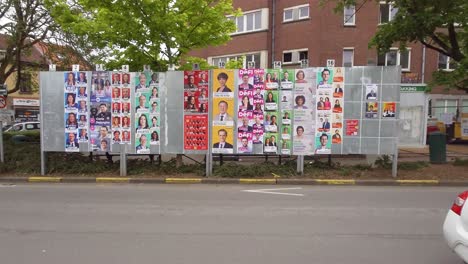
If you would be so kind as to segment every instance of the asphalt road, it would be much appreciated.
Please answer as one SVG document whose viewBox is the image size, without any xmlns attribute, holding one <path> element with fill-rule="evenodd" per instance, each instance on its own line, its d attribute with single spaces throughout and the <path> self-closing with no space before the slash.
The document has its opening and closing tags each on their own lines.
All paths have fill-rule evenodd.
<svg viewBox="0 0 468 264">
<path fill-rule="evenodd" d="M 78 264 L 87 263 L 201 263 L 205 264 L 234 263 L 331 263 L 364 264 L 409 263 L 440 264 L 461 263 L 457 256 L 449 250 L 442 236 L 442 224 L 446 213 L 457 193 L 464 188 L 420 187 L 354 187 L 302 186 L 297 189 L 272 191 L 298 194 L 294 195 L 244 192 L 247 190 L 269 188 L 292 188 L 296 186 L 220 185 L 97 185 L 60 184 L 43 185 L 0 186 L 0 263 L 8 264 L 25 263 L 45 264 L 56 263 Z"/>
</svg>

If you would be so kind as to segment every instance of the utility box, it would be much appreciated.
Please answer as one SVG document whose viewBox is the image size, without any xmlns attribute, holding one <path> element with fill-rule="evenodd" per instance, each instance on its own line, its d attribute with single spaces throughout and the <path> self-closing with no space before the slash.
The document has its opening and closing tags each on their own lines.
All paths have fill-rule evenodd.
<svg viewBox="0 0 468 264">
<path fill-rule="evenodd" d="M 430 161 L 431 163 L 440 164 L 445 163 L 447 162 L 446 157 L 446 134 L 438 132 L 434 132 L 429 135 L 429 145 Z"/>
</svg>

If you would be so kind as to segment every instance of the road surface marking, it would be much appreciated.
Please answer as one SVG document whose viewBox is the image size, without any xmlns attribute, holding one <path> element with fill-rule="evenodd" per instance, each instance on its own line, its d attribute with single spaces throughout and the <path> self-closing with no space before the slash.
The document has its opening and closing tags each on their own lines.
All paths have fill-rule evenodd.
<svg viewBox="0 0 468 264">
<path fill-rule="evenodd" d="M 290 193 L 278 192 L 276 191 L 294 190 L 299 190 L 303 188 L 301 187 L 295 187 L 293 188 L 284 188 L 266 189 L 248 190 L 241 190 L 244 192 L 258 193 L 271 194 L 287 195 L 294 196 L 304 196 L 304 194 Z"/>
</svg>

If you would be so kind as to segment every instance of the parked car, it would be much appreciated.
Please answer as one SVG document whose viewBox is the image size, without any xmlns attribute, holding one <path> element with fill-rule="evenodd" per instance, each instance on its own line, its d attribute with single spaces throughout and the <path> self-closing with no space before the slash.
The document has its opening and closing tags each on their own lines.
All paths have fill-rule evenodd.
<svg viewBox="0 0 468 264">
<path fill-rule="evenodd" d="M 468 191 L 464 191 L 457 196 L 451 208 L 448 212 L 443 226 L 443 230 L 444 236 L 450 248 L 466 263 L 468 263 L 468 206 L 464 207 L 465 203 L 468 198 Z"/>
<path fill-rule="evenodd" d="M 28 122 L 24 122 L 13 124 L 14 125 L 5 126 L 3 129 L 4 132 L 14 132 L 23 131 L 40 130 L 40 122 L 37 122 L 32 121 Z"/>
</svg>

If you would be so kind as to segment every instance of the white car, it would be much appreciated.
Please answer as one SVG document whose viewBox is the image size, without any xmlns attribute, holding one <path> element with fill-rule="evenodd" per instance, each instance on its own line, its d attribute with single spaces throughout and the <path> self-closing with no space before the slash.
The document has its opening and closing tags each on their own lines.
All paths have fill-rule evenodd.
<svg viewBox="0 0 468 264">
<path fill-rule="evenodd" d="M 3 127 L 3 131 L 6 132 L 12 132 L 25 131 L 36 130 L 40 130 L 40 122 L 30 121 L 31 122 L 26 122 L 18 123 L 11 125 Z"/>
<path fill-rule="evenodd" d="M 447 215 L 443 226 L 443 230 L 444 236 L 449 246 L 458 256 L 462 258 L 465 263 L 468 263 L 468 206 L 464 207 L 465 203 L 468 198 L 468 191 L 464 191 L 458 195 L 453 204 Z"/>
</svg>

